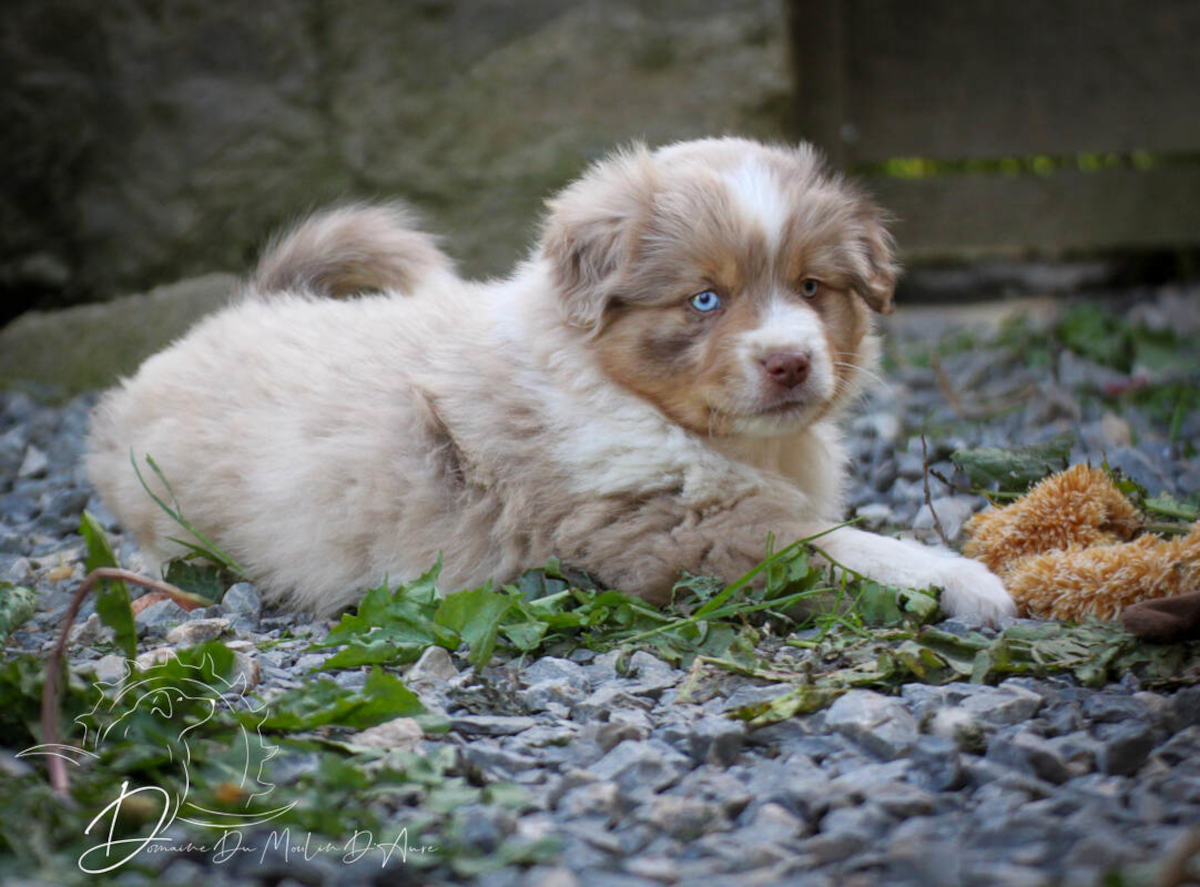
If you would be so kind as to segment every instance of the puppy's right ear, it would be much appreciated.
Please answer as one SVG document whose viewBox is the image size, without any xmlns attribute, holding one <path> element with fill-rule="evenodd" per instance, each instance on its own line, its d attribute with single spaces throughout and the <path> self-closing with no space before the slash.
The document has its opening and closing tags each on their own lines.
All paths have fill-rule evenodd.
<svg viewBox="0 0 1200 887">
<path fill-rule="evenodd" d="M 637 257 L 639 233 L 651 209 L 654 190 L 654 167 L 650 152 L 640 143 L 597 162 L 578 180 L 564 189 L 548 202 L 548 213 L 544 222 L 540 253 L 551 265 L 560 296 L 564 319 L 571 325 L 594 330 L 614 296 L 626 270 Z"/>
</svg>

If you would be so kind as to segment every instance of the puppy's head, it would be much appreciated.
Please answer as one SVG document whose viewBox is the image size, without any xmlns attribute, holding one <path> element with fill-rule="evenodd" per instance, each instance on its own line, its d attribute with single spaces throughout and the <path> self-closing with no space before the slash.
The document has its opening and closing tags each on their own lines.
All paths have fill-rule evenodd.
<svg viewBox="0 0 1200 887">
<path fill-rule="evenodd" d="M 869 311 L 889 313 L 896 274 L 891 240 L 878 209 L 844 179 L 826 172 L 811 147 L 769 147 L 737 138 L 679 143 L 651 152 L 637 146 L 601 161 L 551 201 L 540 251 L 552 267 L 565 322 L 592 330 L 591 343 L 604 370 L 618 382 L 649 399 L 677 423 L 698 433 L 772 435 L 795 432 L 852 395 L 861 370 L 875 358 Z"/>
</svg>

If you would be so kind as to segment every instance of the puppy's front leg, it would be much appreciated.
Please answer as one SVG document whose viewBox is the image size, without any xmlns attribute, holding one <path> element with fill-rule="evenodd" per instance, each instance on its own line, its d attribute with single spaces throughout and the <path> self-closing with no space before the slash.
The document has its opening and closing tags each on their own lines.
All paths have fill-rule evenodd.
<svg viewBox="0 0 1200 887">
<path fill-rule="evenodd" d="M 914 542 L 893 539 L 849 527 L 841 527 L 823 536 L 813 543 L 839 563 L 880 583 L 913 588 L 936 586 L 943 589 L 941 605 L 947 613 L 993 623 L 999 618 L 1014 615 L 1015 605 L 1000 580 L 981 563 L 944 550 L 924 546 Z M 808 536 L 820 531 L 813 527 Z"/>
<path fill-rule="evenodd" d="M 794 518 L 802 503 L 777 490 L 759 492 L 726 506 L 700 510 L 690 508 L 669 495 L 648 498 L 637 503 L 579 512 L 562 526 L 555 546 L 563 558 L 613 586 L 662 606 L 682 571 L 735 581 L 764 559 L 767 535 L 773 534 L 780 545 L 818 534 L 827 527 Z M 919 588 L 934 586 L 943 588 L 942 605 L 948 613 L 991 621 L 1014 612 L 1014 604 L 999 579 L 981 564 L 952 553 L 844 527 L 821 536 L 815 544 L 838 562 L 880 583 Z"/>
</svg>

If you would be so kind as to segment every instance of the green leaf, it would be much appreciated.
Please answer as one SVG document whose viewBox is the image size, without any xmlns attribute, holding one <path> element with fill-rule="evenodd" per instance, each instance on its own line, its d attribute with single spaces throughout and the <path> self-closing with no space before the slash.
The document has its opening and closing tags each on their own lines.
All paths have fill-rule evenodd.
<svg viewBox="0 0 1200 887">
<path fill-rule="evenodd" d="M 163 578 L 168 583 L 186 591 L 199 595 L 211 603 L 219 602 L 230 585 L 234 584 L 238 577 L 222 567 L 206 564 L 198 564 L 187 560 L 175 559 L 168 563 L 166 572 Z"/>
<path fill-rule="evenodd" d="M 345 614 L 324 639 L 314 644 L 314 649 L 343 645 L 349 645 L 325 661 L 324 668 L 350 667 L 370 663 L 414 661 L 429 646 L 436 644 L 452 650 L 457 648 L 462 640 L 456 631 L 438 623 L 435 618 L 439 604 L 436 581 L 441 565 L 440 557 L 438 562 L 427 572 L 412 582 L 400 586 L 394 591 L 389 590 L 386 582 L 368 592 L 354 614 Z"/>
<path fill-rule="evenodd" d="M 1200 508 L 1182 503 L 1169 494 L 1162 493 L 1157 496 L 1146 498 L 1142 504 L 1143 510 L 1151 512 L 1166 517 L 1192 522 L 1200 520 Z"/>
<path fill-rule="evenodd" d="M 552 576 L 547 569 L 526 571 L 517 581 L 515 589 L 523 598 L 530 601 L 557 595 L 569 589 L 569 584 L 566 580 Z"/>
<path fill-rule="evenodd" d="M 102 622 L 114 630 L 118 644 L 127 658 L 135 658 L 137 654 L 137 634 L 128 587 L 124 582 L 104 580 L 97 587 L 96 611 Z M 117 562 L 110 544 L 102 528 L 93 516 L 85 510 L 81 516 L 80 533 L 85 540 L 88 552 L 85 566 L 89 572 L 100 567 L 118 567 Z"/>
<path fill-rule="evenodd" d="M 1131 369 L 1133 349 L 1133 342 L 1130 328 L 1103 308 L 1095 304 L 1085 303 L 1074 306 L 1065 313 L 1055 328 L 1055 335 L 1066 347 L 1100 364 L 1126 372 Z"/>
<path fill-rule="evenodd" d="M 363 729 L 400 717 L 413 717 L 419 720 L 429 714 L 418 698 L 397 677 L 382 671 L 376 666 L 371 671 L 363 688 L 359 691 L 347 690 L 331 680 L 318 680 L 275 697 L 268 705 L 269 713 L 260 726 L 264 730 L 290 732 L 307 730 L 326 725 L 334 725 Z"/>
<path fill-rule="evenodd" d="M 1071 450 L 1077 437 L 1073 432 L 1067 431 L 1042 444 L 1004 449 L 988 447 L 955 451 L 951 456 L 953 463 L 969 477 L 973 486 L 982 489 L 990 489 L 993 483 L 1000 493 L 1020 493 L 1047 476 L 1067 468 Z"/>
<path fill-rule="evenodd" d="M 896 589 L 869 581 L 862 584 L 862 590 L 856 600 L 856 609 L 865 624 L 875 626 L 890 626 L 902 622 L 904 617 L 897 600 Z"/>
<path fill-rule="evenodd" d="M 10 634 L 33 616 L 35 609 L 36 593 L 28 588 L 17 586 L 7 581 L 0 581 L 0 643 L 4 642 Z"/>
<path fill-rule="evenodd" d="M 811 713 L 825 708 L 846 692 L 848 688 L 829 689 L 816 687 L 811 685 L 800 685 L 794 689 L 784 693 L 774 699 L 737 708 L 730 713 L 730 717 L 748 722 L 749 727 L 754 729 L 784 720 L 799 714 Z"/>
<path fill-rule="evenodd" d="M 402 664 L 416 661 L 431 644 L 425 641 L 406 642 L 382 639 L 369 639 L 365 641 L 355 641 L 331 656 L 321 665 L 320 670 L 331 669 L 352 668 L 367 664 L 397 663 Z"/>
<path fill-rule="evenodd" d="M 536 649 L 544 638 L 549 627 L 547 623 L 535 620 L 505 625 L 501 628 L 502 632 L 514 646 L 523 651 L 531 651 Z"/>
<path fill-rule="evenodd" d="M 514 607 L 515 599 L 506 593 L 492 591 L 488 586 L 447 595 L 438 608 L 434 618 L 438 623 L 451 629 L 468 642 L 470 646 L 469 661 L 479 669 L 488 663 L 494 650 L 501 620 Z"/>
</svg>

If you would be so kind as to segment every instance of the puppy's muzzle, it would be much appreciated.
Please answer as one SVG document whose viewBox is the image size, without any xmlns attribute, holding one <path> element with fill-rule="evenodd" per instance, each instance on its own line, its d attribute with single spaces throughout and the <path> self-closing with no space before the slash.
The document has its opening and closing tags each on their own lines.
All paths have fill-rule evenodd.
<svg viewBox="0 0 1200 887">
<path fill-rule="evenodd" d="M 764 374 L 771 383 L 787 390 L 793 389 L 804 383 L 808 377 L 811 365 L 811 361 L 808 355 L 803 353 L 781 353 L 777 352 L 769 355 L 761 361 Z"/>
</svg>

